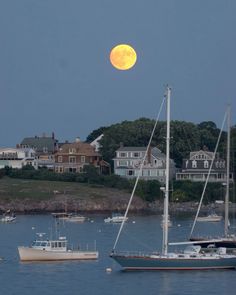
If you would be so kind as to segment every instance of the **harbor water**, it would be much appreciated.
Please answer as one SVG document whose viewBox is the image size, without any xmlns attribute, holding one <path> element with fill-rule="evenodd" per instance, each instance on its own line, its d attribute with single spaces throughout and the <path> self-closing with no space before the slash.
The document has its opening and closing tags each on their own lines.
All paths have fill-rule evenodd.
<svg viewBox="0 0 236 295">
<path fill-rule="evenodd" d="M 72 295 L 95 294 L 99 295 L 114 294 L 158 294 L 167 295 L 171 294 L 192 295 L 206 294 L 218 295 L 231 294 L 236 287 L 236 270 L 206 271 L 167 271 L 145 272 L 122 272 L 120 266 L 109 257 L 120 225 L 103 223 L 106 216 L 100 215 L 92 215 L 83 223 L 60 222 L 57 228 L 62 236 L 67 236 L 69 242 L 73 248 L 92 249 L 96 248 L 99 252 L 99 259 L 95 261 L 38 262 L 23 263 L 19 261 L 17 246 L 28 246 L 35 238 L 37 233 L 45 233 L 49 236 L 55 234 L 55 219 L 50 215 L 22 215 L 17 217 L 16 222 L 8 224 L 0 224 L 0 255 L 3 259 L 0 263 L 0 294 L 9 295 L 23 294 L 28 295 L 43 295 L 61 294 Z M 117 250 L 144 251 L 152 251 L 161 250 L 162 237 L 161 216 L 130 216 L 128 222 L 125 226 L 117 246 Z M 187 239 L 190 232 L 193 216 L 178 216 L 173 220 L 173 225 L 170 229 L 170 241 L 182 241 Z M 196 229 L 199 234 L 216 235 L 223 231 L 223 222 L 211 223 L 199 224 Z"/>
</svg>

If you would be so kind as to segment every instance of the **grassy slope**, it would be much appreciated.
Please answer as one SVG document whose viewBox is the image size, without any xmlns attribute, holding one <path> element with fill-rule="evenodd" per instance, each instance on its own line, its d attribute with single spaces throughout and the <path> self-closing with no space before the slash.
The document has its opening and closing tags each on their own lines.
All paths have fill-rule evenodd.
<svg viewBox="0 0 236 295">
<path fill-rule="evenodd" d="M 90 185 L 78 183 L 68 182 L 45 181 L 29 180 L 17 179 L 5 177 L 0 180 L 0 200 L 26 199 L 41 200 L 48 200 L 55 197 L 55 191 L 59 192 L 59 194 L 71 195 L 75 198 L 102 198 L 110 196 L 128 195 L 127 192 L 123 192 L 116 189 L 100 187 L 101 186 Z"/>
</svg>

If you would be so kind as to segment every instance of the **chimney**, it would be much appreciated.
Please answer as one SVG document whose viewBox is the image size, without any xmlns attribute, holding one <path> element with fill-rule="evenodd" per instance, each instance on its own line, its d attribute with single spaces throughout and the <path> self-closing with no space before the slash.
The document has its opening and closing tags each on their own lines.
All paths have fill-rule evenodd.
<svg viewBox="0 0 236 295">
<path fill-rule="evenodd" d="M 55 135 L 53 131 L 52 133 L 52 139 L 54 140 L 55 139 Z"/>
</svg>

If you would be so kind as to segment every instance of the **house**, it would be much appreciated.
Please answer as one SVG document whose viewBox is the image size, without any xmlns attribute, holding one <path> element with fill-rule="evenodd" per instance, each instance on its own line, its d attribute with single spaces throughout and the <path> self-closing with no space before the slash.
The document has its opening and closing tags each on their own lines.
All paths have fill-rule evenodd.
<svg viewBox="0 0 236 295">
<path fill-rule="evenodd" d="M 44 135 L 40 137 L 41 136 L 30 137 L 24 138 L 20 144 L 18 146 L 22 148 L 31 148 L 35 150 L 37 158 L 38 158 L 38 166 L 41 167 L 46 167 L 49 169 L 53 170 L 54 168 L 54 164 L 55 160 L 54 158 L 54 154 L 58 149 L 58 142 L 55 138 L 54 133 L 52 133 L 52 137 Z"/>
<path fill-rule="evenodd" d="M 190 153 L 189 159 L 184 159 L 183 161 L 182 168 L 181 172 L 176 173 L 176 180 L 181 180 L 202 181 L 206 181 L 209 169 L 211 165 L 214 156 L 213 152 L 202 150 L 191 152 Z M 222 183 L 226 182 L 226 160 L 220 158 L 217 152 L 212 166 L 212 168 L 209 177 L 209 182 L 222 182 Z M 230 180 L 232 181 L 234 176 L 230 172 Z"/>
<path fill-rule="evenodd" d="M 20 169 L 24 166 L 29 165 L 33 166 L 36 170 L 38 167 L 38 163 L 35 152 L 33 149 L 29 148 L 0 148 L 0 169 L 5 168 L 3 167 L 8 167 Z"/>
<path fill-rule="evenodd" d="M 125 147 L 121 146 L 116 152 L 116 157 L 113 159 L 114 163 L 114 173 L 122 177 L 131 178 L 135 178 L 138 176 L 141 164 L 144 158 L 146 150 L 146 147 Z M 166 156 L 156 147 L 152 147 L 154 148 L 150 148 L 145 159 L 142 171 L 141 178 L 147 180 L 157 180 L 163 183 L 165 182 Z M 175 174 L 175 164 L 172 159 L 170 162 L 170 178 L 173 178 Z"/>
<path fill-rule="evenodd" d="M 77 137 L 76 142 L 72 143 L 67 143 L 63 144 L 55 154 L 55 158 L 54 171 L 58 173 L 73 172 L 82 173 L 85 166 L 88 165 L 92 165 L 97 168 L 98 168 L 101 173 L 103 172 L 104 166 L 109 165 L 109 164 L 102 160 L 101 155 L 96 151 L 94 146 L 92 146 L 88 143 L 81 142 Z"/>
</svg>

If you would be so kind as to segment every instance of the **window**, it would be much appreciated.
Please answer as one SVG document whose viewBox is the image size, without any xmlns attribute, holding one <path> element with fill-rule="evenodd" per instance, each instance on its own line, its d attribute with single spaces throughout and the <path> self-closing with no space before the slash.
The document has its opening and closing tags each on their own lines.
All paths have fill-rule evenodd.
<svg viewBox="0 0 236 295">
<path fill-rule="evenodd" d="M 135 152 L 133 153 L 133 157 L 139 158 L 138 157 L 140 156 L 139 152 Z"/>
<path fill-rule="evenodd" d="M 118 160 L 118 166 L 128 166 L 128 161 L 124 160 L 120 160 L 119 162 Z"/>
<path fill-rule="evenodd" d="M 127 175 L 129 176 L 133 176 L 134 175 L 134 171 L 132 170 L 128 170 Z"/>
<path fill-rule="evenodd" d="M 85 163 L 85 156 L 81 156 L 81 163 Z"/>
<path fill-rule="evenodd" d="M 120 157 L 126 158 L 125 157 L 128 155 L 124 152 L 120 152 Z"/>
<path fill-rule="evenodd" d="M 192 168 L 197 168 L 197 162 L 198 161 L 194 160 L 192 162 Z"/>
<path fill-rule="evenodd" d="M 150 176 L 157 176 L 157 170 L 155 169 L 151 170 L 150 171 Z"/>
<path fill-rule="evenodd" d="M 58 156 L 58 162 L 62 162 L 62 156 Z"/>
<path fill-rule="evenodd" d="M 159 170 L 159 176 L 164 176 L 164 170 Z"/>
<path fill-rule="evenodd" d="M 209 163 L 206 159 L 204 162 L 204 168 L 209 168 Z"/>
<path fill-rule="evenodd" d="M 70 156 L 69 159 L 69 163 L 76 163 L 76 157 L 72 156 Z"/>
<path fill-rule="evenodd" d="M 76 149 L 74 148 L 69 148 L 69 152 L 70 154 L 75 153 L 76 153 Z"/>
</svg>

